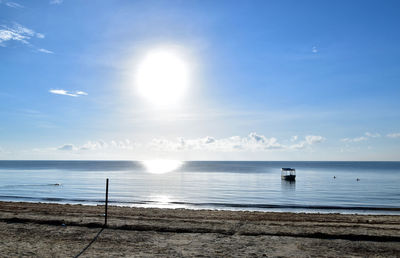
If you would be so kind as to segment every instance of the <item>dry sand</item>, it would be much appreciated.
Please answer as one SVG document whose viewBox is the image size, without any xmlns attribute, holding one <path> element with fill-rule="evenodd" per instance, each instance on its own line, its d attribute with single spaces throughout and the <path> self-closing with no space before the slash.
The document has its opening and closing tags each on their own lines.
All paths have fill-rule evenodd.
<svg viewBox="0 0 400 258">
<path fill-rule="evenodd" d="M 320 214 L 252 212 L 200 210 L 132 208 L 110 206 L 109 211 L 108 227 L 104 229 L 98 237 L 80 257 L 266 257 L 400 257 L 400 216 Z M 94 206 L 4 202 L 0 202 L 0 257 L 17 257 L 26 256 L 49 257 L 73 257 L 80 253 L 102 229 L 104 206 Z"/>
</svg>

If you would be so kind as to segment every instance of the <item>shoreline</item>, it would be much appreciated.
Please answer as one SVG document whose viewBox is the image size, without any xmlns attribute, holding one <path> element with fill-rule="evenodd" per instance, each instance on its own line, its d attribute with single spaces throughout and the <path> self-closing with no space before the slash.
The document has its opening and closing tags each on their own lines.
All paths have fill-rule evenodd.
<svg viewBox="0 0 400 258">
<path fill-rule="evenodd" d="M 151 201 L 140 201 L 132 202 L 108 200 L 109 206 L 132 208 L 149 208 L 172 209 L 205 210 L 228 211 L 242 211 L 259 212 L 298 213 L 305 213 L 312 214 L 316 213 L 331 214 L 370 215 L 396 215 L 400 216 L 400 207 L 379 207 L 357 206 L 344 206 L 322 205 L 297 205 L 263 204 L 252 204 L 230 203 L 201 203 L 179 202 L 172 202 L 157 204 Z M 0 200 L 0 202 L 27 203 L 53 204 L 68 205 L 97 206 L 104 205 L 104 200 L 92 201 L 86 201 L 61 198 L 50 198 L 40 199 L 23 197 L 22 200 Z"/>
<path fill-rule="evenodd" d="M 139 253 L 144 256 L 195 256 L 199 255 L 214 256 L 260 256 L 264 254 L 268 256 L 326 256 L 340 256 L 344 254 L 356 256 L 389 256 L 396 257 L 400 252 L 400 215 L 366 215 L 344 214 L 269 212 L 209 210 L 171 209 L 108 206 L 108 226 L 85 253 L 86 256 L 125 256 Z M 0 231 L 5 238 L 0 247 L 0 252 L 12 255 L 22 255 L 35 249 L 34 255 L 46 257 L 53 256 L 72 256 L 88 244 L 102 227 L 104 222 L 104 205 L 96 206 L 61 204 L 14 202 L 0 202 Z M 145 235 L 147 240 L 131 243 L 130 239 L 136 239 Z M 47 234 L 59 236 L 49 239 Z M 51 249 L 57 250 L 57 253 L 45 251 Z M 160 243 L 155 246 L 149 243 Z M 313 248 L 316 244 L 319 248 Z"/>
</svg>

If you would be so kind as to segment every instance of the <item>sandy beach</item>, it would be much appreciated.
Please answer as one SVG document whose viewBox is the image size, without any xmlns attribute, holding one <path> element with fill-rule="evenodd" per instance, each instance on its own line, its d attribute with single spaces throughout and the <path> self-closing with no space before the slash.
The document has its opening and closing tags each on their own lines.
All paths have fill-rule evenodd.
<svg viewBox="0 0 400 258">
<path fill-rule="evenodd" d="M 400 216 L 380 215 L 307 214 L 231 211 L 137 208 L 109 206 L 108 226 L 80 257 L 187 257 L 191 256 L 202 257 L 290 257 L 400 257 Z M 92 240 L 102 228 L 104 220 L 104 206 L 89 206 L 34 203 L 0 202 L 0 231 L 1 235 L 0 250 L 0 257 L 32 256 L 43 257 L 73 257 L 80 253 Z"/>
</svg>

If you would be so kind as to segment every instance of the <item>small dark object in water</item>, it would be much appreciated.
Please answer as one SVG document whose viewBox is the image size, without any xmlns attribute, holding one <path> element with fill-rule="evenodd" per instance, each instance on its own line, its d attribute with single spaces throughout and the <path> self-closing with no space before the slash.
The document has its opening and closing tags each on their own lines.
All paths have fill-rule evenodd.
<svg viewBox="0 0 400 258">
<path fill-rule="evenodd" d="M 356 181 L 360 181 L 359 177 L 358 179 L 357 177 Z"/>
<path fill-rule="evenodd" d="M 336 179 L 336 176 L 332 177 L 335 179 Z"/>
<path fill-rule="evenodd" d="M 282 180 L 291 181 L 295 181 L 296 177 L 296 170 L 293 168 L 282 168 L 281 171 L 281 178 Z"/>
</svg>

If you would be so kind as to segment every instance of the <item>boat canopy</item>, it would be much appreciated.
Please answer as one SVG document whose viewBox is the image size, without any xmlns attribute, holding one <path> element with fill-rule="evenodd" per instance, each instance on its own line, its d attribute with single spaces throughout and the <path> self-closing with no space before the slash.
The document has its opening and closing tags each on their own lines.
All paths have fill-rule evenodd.
<svg viewBox="0 0 400 258">
<path fill-rule="evenodd" d="M 282 168 L 282 171 L 295 171 L 295 169 L 293 168 Z"/>
</svg>

